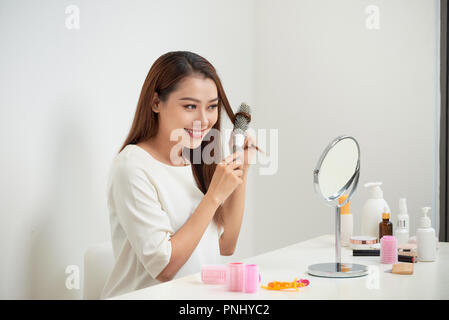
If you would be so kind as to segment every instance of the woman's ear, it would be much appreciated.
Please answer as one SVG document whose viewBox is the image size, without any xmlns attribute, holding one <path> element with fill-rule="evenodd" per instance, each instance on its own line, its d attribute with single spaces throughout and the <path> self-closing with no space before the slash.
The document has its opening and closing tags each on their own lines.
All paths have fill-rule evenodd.
<svg viewBox="0 0 449 320">
<path fill-rule="evenodd" d="M 153 112 L 158 113 L 159 113 L 160 109 L 159 111 L 159 106 L 160 100 L 159 100 L 157 92 L 156 91 L 152 101 L 151 107 L 153 111 Z"/>
</svg>

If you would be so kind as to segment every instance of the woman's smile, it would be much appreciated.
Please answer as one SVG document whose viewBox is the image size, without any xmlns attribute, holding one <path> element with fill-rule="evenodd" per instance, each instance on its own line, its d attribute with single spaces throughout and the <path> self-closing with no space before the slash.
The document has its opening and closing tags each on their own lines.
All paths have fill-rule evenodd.
<svg viewBox="0 0 449 320">
<path fill-rule="evenodd" d="M 195 138 L 203 138 L 205 135 L 208 129 L 209 128 L 207 128 L 203 130 L 190 129 L 184 128 L 184 130 L 188 133 L 190 137 Z"/>
</svg>

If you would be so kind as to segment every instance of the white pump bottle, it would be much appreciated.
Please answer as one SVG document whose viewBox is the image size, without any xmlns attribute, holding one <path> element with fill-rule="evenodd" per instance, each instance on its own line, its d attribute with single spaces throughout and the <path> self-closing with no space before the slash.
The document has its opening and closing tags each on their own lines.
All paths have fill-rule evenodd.
<svg viewBox="0 0 449 320">
<path fill-rule="evenodd" d="M 387 208 L 387 212 L 391 213 L 390 209 L 387 203 L 383 198 L 383 192 L 380 187 L 382 184 L 382 182 L 374 182 L 370 183 L 366 183 L 364 186 L 368 188 L 369 198 L 365 203 L 362 209 L 362 222 L 361 227 L 362 235 L 374 237 L 378 238 L 379 234 L 379 224 L 382 220 L 382 213 L 384 212 L 384 208 Z"/>
<path fill-rule="evenodd" d="M 435 230 L 431 226 L 431 221 L 427 214 L 431 208 L 429 207 L 422 208 L 423 214 L 420 220 L 420 226 L 417 230 L 416 237 L 418 256 L 419 261 L 436 261 L 436 253 Z"/>
</svg>

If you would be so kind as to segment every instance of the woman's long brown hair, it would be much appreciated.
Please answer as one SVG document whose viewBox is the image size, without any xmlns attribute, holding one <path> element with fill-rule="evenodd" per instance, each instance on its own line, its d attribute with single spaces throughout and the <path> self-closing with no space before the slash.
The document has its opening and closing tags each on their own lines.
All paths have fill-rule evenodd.
<svg viewBox="0 0 449 320">
<path fill-rule="evenodd" d="M 234 122 L 235 115 L 229 103 L 216 70 L 209 61 L 197 54 L 187 51 L 176 51 L 166 53 L 157 59 L 150 69 L 147 75 L 142 88 L 132 126 L 126 139 L 119 151 L 119 153 L 129 144 L 137 144 L 150 138 L 156 135 L 158 128 L 158 118 L 151 105 L 156 92 L 159 98 L 162 102 L 166 102 L 171 92 L 175 91 L 180 80 L 188 76 L 196 74 L 200 74 L 214 81 L 216 85 L 218 93 L 218 116 L 217 121 L 213 128 L 220 131 L 221 125 L 221 111 L 223 106 L 232 123 Z M 206 194 L 214 173 L 218 161 L 214 161 L 210 164 L 204 163 L 202 157 L 200 163 L 192 160 L 195 150 L 189 153 L 191 159 L 193 176 L 199 189 Z M 215 139 L 215 135 L 211 137 L 205 136 L 201 144 L 198 148 L 202 150 L 210 143 L 214 143 L 211 156 L 220 161 L 223 153 L 220 139 Z M 223 225 L 223 213 L 222 215 L 221 205 L 214 215 L 214 222 L 218 225 Z"/>
</svg>

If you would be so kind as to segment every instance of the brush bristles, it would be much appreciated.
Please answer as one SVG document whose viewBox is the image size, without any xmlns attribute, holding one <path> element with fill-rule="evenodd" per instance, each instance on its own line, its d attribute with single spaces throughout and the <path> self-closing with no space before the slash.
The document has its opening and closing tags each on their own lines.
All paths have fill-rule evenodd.
<svg viewBox="0 0 449 320">
<path fill-rule="evenodd" d="M 251 114 L 251 109 L 249 105 L 248 105 L 244 102 L 242 102 L 239 108 L 238 112 L 245 112 L 249 114 Z"/>
<path fill-rule="evenodd" d="M 249 122 L 247 118 L 242 115 L 237 114 L 234 124 L 234 130 L 239 129 L 243 130 L 241 131 L 245 131 L 249 128 L 248 127 Z M 238 110 L 238 112 L 242 112 L 247 113 L 250 115 L 251 113 L 251 109 L 249 105 L 248 105 L 244 102 L 242 102 Z"/>
</svg>

